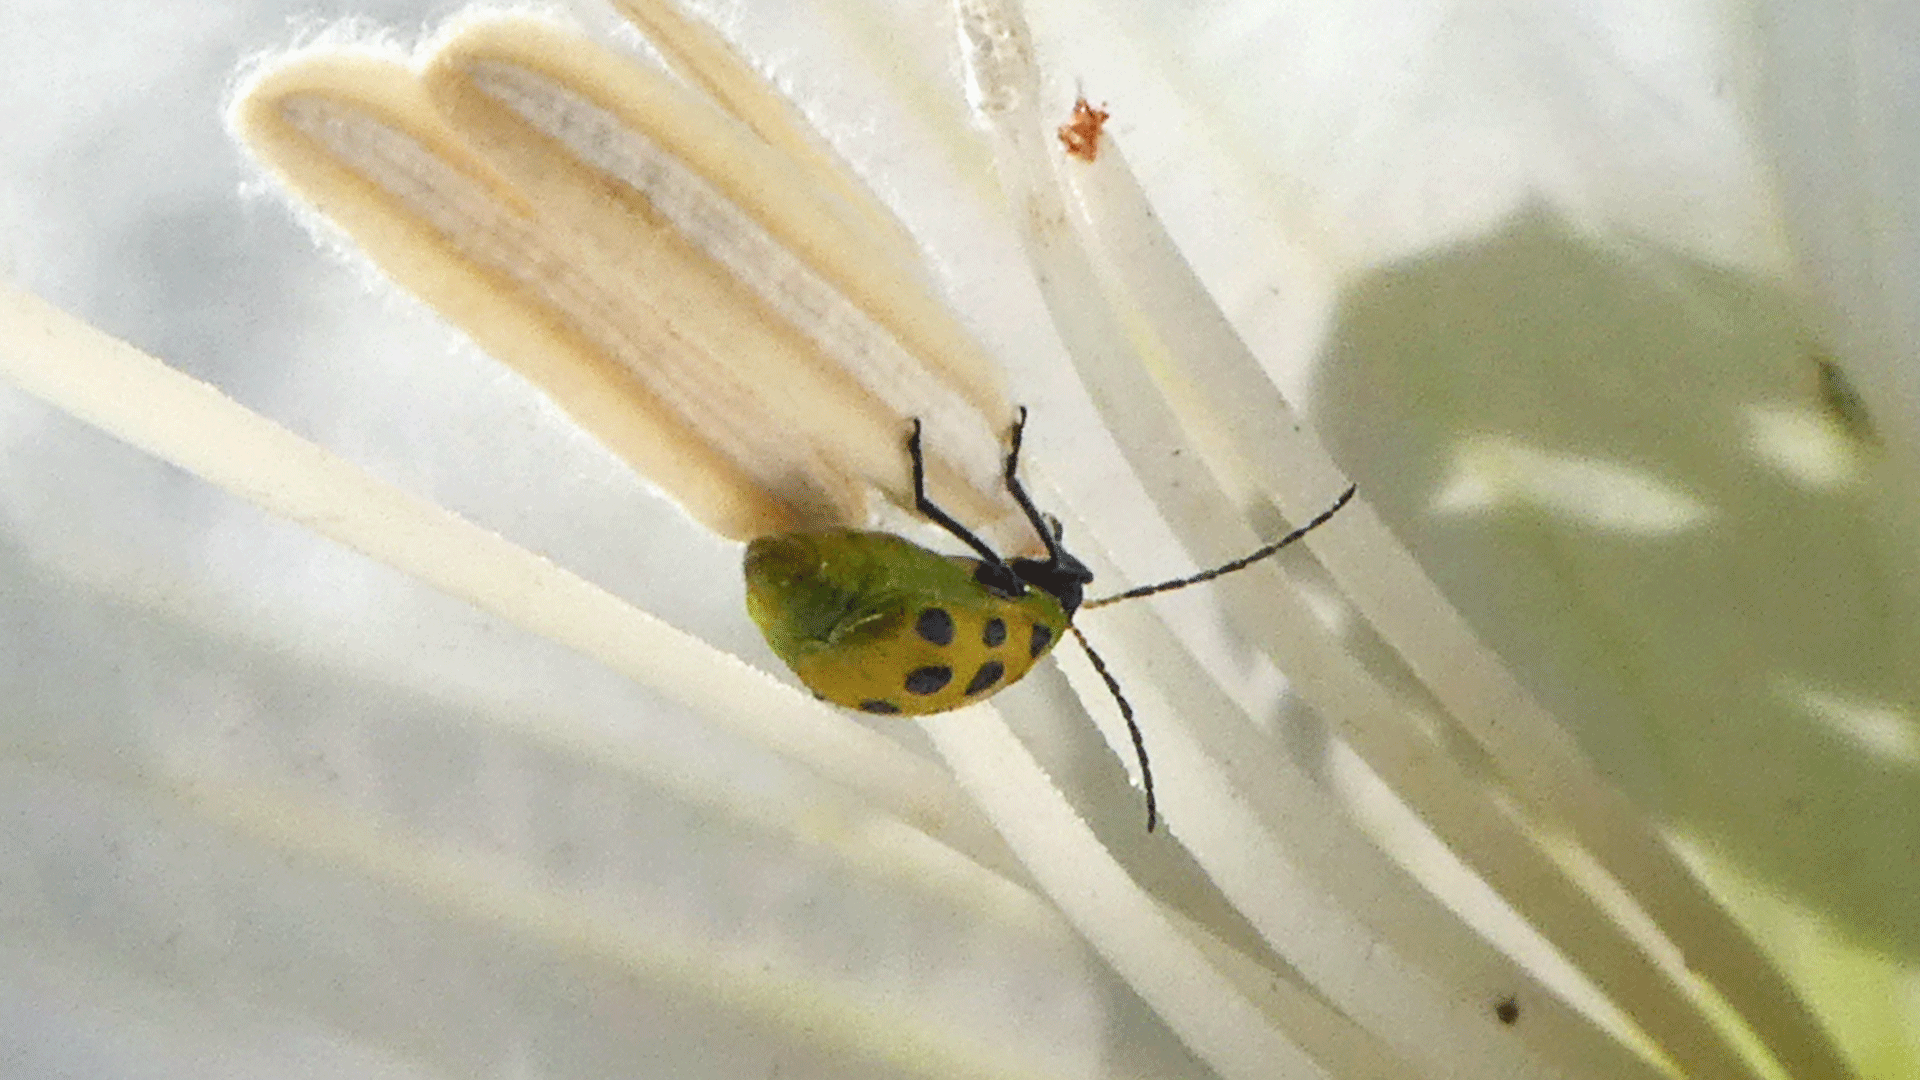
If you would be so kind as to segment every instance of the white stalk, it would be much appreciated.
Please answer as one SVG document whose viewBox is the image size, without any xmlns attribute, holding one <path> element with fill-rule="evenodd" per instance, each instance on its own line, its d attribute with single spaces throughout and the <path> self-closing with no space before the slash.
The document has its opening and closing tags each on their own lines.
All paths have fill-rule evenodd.
<svg viewBox="0 0 1920 1080">
<path fill-rule="evenodd" d="M 1091 392 L 1166 515 L 1209 563 L 1222 561 L 1252 546 L 1224 507 L 1202 505 L 1201 493 L 1266 491 L 1295 522 L 1312 514 L 1345 481 L 1229 326 L 1159 227 L 1114 147 L 1102 143 L 1091 156 L 1048 154 L 1031 44 L 1016 12 L 1003 4 L 960 4 L 976 103 L 995 133 L 1003 177 L 1060 328 Z M 1446 715 L 1473 733 L 1547 822 L 1567 821 L 1653 913 L 1787 1066 L 1823 1076 L 1845 1070 L 1836 1052 L 1780 977 L 1632 808 L 1597 777 L 1569 738 L 1477 640 L 1361 498 L 1308 541 L 1365 617 L 1391 642 Z M 1532 846 L 1495 802 L 1459 797 L 1479 790 L 1437 753 L 1403 703 L 1354 667 L 1342 648 L 1269 574 L 1256 570 L 1223 584 L 1299 691 L 1329 717 L 1480 871 L 1575 950 L 1680 1062 L 1696 1075 L 1750 1076 L 1749 1066 L 1670 978 Z M 1058 224 L 1069 215 L 1049 184 L 1048 159 L 1060 159 L 1075 221 L 1100 255 L 1104 279 L 1076 253 Z M 1125 325 L 1105 313 L 1103 292 L 1129 317 Z M 1201 452 L 1181 459 L 1165 450 L 1182 442 Z"/>
<path fill-rule="evenodd" d="M 1580 838 L 1623 881 L 1704 977 L 1719 987 L 1782 1061 L 1815 1075 L 1841 1067 L 1834 1049 L 1782 978 L 1633 807 L 1601 779 L 1561 726 L 1536 703 L 1478 640 L 1362 498 L 1331 528 L 1306 540 L 1348 599 L 1390 644 L 1450 716 L 1490 754 L 1534 814 Z M 1118 305 L 1139 312 L 1159 366 L 1145 369 L 1182 414 L 1183 426 L 1225 438 L 1231 458 L 1208 457 L 1230 491 L 1245 487 L 1264 492 L 1294 521 L 1311 515 L 1316 493 L 1340 482 L 1340 474 L 1225 319 L 1154 218 L 1118 147 L 1108 143 L 1093 161 L 1065 157 L 1061 169 L 1078 224 L 1100 254 Z M 1487 878 L 1532 918 L 1543 919 L 1601 982 L 1699 1076 L 1745 1069 L 1669 978 L 1661 977 L 1601 913 L 1576 898 L 1543 859 L 1511 848 L 1504 859 L 1484 847 L 1503 842 L 1483 828 L 1501 819 L 1488 805 L 1461 828 L 1449 828 L 1440 807 L 1414 793 L 1472 790 L 1460 773 L 1430 785 L 1397 765 L 1396 758 L 1425 740 L 1416 726 L 1395 722 L 1394 713 L 1333 710 L 1327 715 L 1386 721 L 1385 729 L 1343 724 L 1350 738 Z M 1283 619 L 1270 592 L 1249 579 L 1221 583 L 1260 641 L 1283 641 Z M 1186 531 L 1205 559 L 1231 558 L 1231 551 L 1201 529 Z M 1588 910 L 1582 920 L 1555 919 L 1571 903 Z M 1155 444 L 1123 439 L 1137 460 Z M 1089 383 L 1113 380 L 1110 369 L 1089 371 Z M 1291 674 L 1303 669 L 1275 656 Z"/>
<path fill-rule="evenodd" d="M 991 861 L 997 842 L 938 767 L 734 658 L 672 628 L 547 561 L 387 483 L 233 403 L 217 391 L 17 290 L 0 294 L 0 371 L 29 393 L 219 487 L 589 657 L 809 765 L 901 817 Z"/>
</svg>

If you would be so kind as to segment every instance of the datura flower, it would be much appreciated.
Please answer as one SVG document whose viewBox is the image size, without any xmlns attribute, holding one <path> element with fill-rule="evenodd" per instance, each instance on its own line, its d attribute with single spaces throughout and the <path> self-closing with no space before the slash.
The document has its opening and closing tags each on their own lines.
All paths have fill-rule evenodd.
<svg viewBox="0 0 1920 1080">
<path fill-rule="evenodd" d="M 445 318 L 485 352 L 359 341 L 364 370 L 275 343 L 289 380 L 230 375 L 227 390 L 297 427 L 309 417 L 271 386 L 366 402 L 359 416 L 299 433 L 19 292 L 0 313 L 0 365 L 26 394 L 359 555 L 249 520 L 243 543 L 209 510 L 202 558 L 259 581 L 244 597 L 146 588 L 19 525 L 15 713 L 7 724 L 6 977 L 73 1017 L 63 1035 L 169 1074 L 213 1075 L 237 1061 L 352 1075 L 575 1076 L 1829 1078 L 1920 1073 L 1920 726 L 1914 693 L 1920 429 L 1910 103 L 1889 83 L 1920 39 L 1894 13 L 1803 5 L 1105 4 L 1002 0 L 756 6 L 714 28 L 658 0 L 618 0 L 600 14 L 466 13 L 410 48 L 349 28 L 260 61 L 234 91 L 231 131 L 321 236 Z M 990 702 L 922 719 L 863 717 L 813 699 L 779 667 L 741 611 L 740 542 L 801 528 L 866 527 L 953 546 L 915 511 L 904 439 L 918 421 L 939 502 L 1010 556 L 1040 545 L 1000 482 L 1009 424 L 1027 408 L 1027 483 L 1104 593 L 1231 560 L 1359 489 L 1338 516 L 1278 557 L 1180 594 L 1080 613 L 1140 720 L 1165 824 L 1145 830 L 1133 749 L 1105 680 L 1071 644 Z M 102 623 L 99 669 L 52 659 L 62 609 Z"/>
</svg>

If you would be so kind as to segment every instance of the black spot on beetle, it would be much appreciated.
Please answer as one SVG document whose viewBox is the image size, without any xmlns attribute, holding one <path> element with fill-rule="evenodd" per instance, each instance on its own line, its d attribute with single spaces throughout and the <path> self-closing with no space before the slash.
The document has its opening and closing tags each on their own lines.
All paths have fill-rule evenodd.
<svg viewBox="0 0 1920 1080">
<path fill-rule="evenodd" d="M 996 684 L 1004 674 L 1004 665 L 999 661 L 988 661 L 979 668 L 965 689 L 965 693 L 970 696 L 980 693 Z"/>
<path fill-rule="evenodd" d="M 1521 1012 L 1517 997 L 1509 995 L 1497 1003 L 1494 1010 L 1496 1018 L 1503 1024 L 1510 1026 L 1516 1024 Z"/>
<path fill-rule="evenodd" d="M 1032 634 L 1030 644 L 1030 656 L 1037 659 L 1053 639 L 1053 632 L 1050 627 L 1036 623 L 1032 628 Z"/>
<path fill-rule="evenodd" d="M 940 691 L 951 681 L 953 673 L 951 667 L 939 666 L 926 666 L 915 669 L 909 673 L 904 682 L 905 689 L 909 692 L 918 695 L 928 695 Z"/>
<path fill-rule="evenodd" d="M 955 633 L 955 624 L 950 614 L 944 609 L 933 607 L 922 611 L 917 618 L 915 626 L 916 633 L 923 639 L 937 646 L 947 646 L 953 641 Z"/>
<path fill-rule="evenodd" d="M 983 628 L 982 640 L 984 645 L 989 648 L 996 648 L 1005 642 L 1007 635 L 1006 623 L 1001 618 L 990 618 Z"/>
<path fill-rule="evenodd" d="M 872 714 L 887 715 L 900 713 L 899 707 L 888 701 L 875 699 L 863 701 L 859 707 L 862 711 Z"/>
</svg>

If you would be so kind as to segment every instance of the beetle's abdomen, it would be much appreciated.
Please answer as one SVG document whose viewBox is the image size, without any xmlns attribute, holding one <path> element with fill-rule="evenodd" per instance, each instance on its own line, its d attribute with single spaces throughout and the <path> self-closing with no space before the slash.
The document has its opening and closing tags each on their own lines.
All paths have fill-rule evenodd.
<svg viewBox="0 0 1920 1080">
<path fill-rule="evenodd" d="M 1015 605 L 1001 603 L 1001 611 L 960 609 L 929 605 L 907 612 L 884 633 L 862 642 L 857 648 L 823 651 L 795 665 L 795 672 L 809 687 L 835 703 L 871 713 L 917 715 L 940 712 L 978 702 L 1025 676 L 1056 635 L 1050 628 L 1039 628 Z M 1043 644 L 1038 654 L 1030 648 L 1037 637 Z"/>
<path fill-rule="evenodd" d="M 754 541 L 745 559 L 749 610 L 774 650 L 812 691 L 835 704 L 872 713 L 918 715 L 944 711 L 980 701 L 1023 677 L 1056 643 L 1065 626 L 1065 615 L 1045 593 L 1009 600 L 991 594 L 972 580 L 973 560 L 945 557 L 887 533 L 793 533 Z"/>
</svg>

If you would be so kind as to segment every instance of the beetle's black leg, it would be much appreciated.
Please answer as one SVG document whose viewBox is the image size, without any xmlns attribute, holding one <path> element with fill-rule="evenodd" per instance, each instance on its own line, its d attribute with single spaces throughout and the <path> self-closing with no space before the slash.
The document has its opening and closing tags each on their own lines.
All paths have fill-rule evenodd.
<svg viewBox="0 0 1920 1080">
<path fill-rule="evenodd" d="M 1010 434 L 1010 449 L 1005 462 L 1004 480 L 1008 490 L 1043 541 L 1048 553 L 1050 564 L 1060 565 L 1062 561 L 1058 528 L 1050 529 L 1045 518 L 1039 511 L 1017 478 L 1017 469 L 1022 443 L 1023 430 L 1027 417 L 1027 410 L 1023 405 Z"/>
<path fill-rule="evenodd" d="M 925 491 L 925 469 L 921 438 L 921 421 L 915 417 L 908 443 L 908 450 L 912 466 L 912 473 L 916 510 L 980 554 L 983 560 L 996 566 L 1004 565 L 1000 557 L 993 549 L 931 501 Z"/>
</svg>

